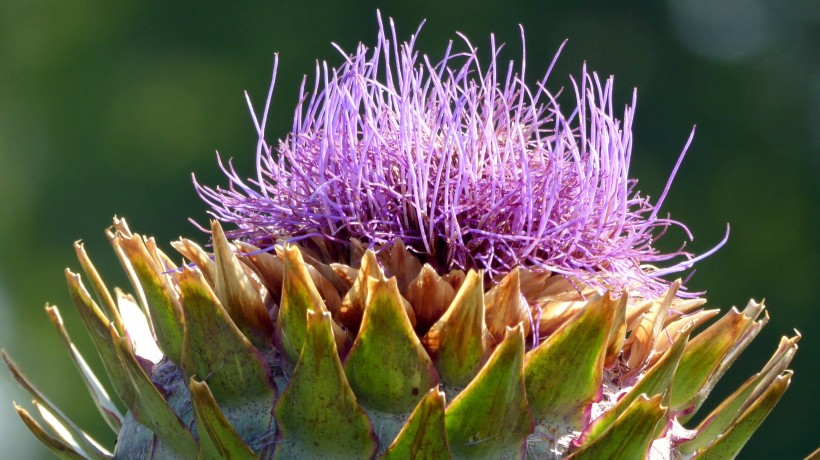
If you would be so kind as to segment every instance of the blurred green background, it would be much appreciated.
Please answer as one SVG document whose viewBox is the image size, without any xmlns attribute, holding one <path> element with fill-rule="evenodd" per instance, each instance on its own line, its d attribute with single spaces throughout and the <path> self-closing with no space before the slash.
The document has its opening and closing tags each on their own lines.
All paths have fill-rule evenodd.
<svg viewBox="0 0 820 460">
<path fill-rule="evenodd" d="M 60 305 L 69 329 L 94 366 L 99 367 L 65 289 L 63 267 L 78 269 L 70 244 L 81 237 L 110 285 L 128 285 L 102 233 L 114 214 L 126 217 L 136 231 L 156 235 L 161 243 L 185 234 L 203 242 L 207 239 L 186 221 L 190 216 L 206 222 L 205 209 L 190 184 L 191 171 L 205 184 L 225 184 L 214 161 L 214 150 L 235 158 L 240 171 L 251 174 L 256 138 L 241 92 L 247 89 L 261 105 L 268 85 L 273 52 L 282 53 L 268 139 L 282 137 L 289 128 L 300 77 L 312 73 L 315 59 L 341 62 L 331 40 L 351 51 L 358 41 L 375 42 L 376 8 L 396 19 L 400 36 L 407 39 L 423 18 L 428 18 L 418 46 L 436 59 L 457 30 L 466 33 L 475 45 L 487 50 L 491 31 L 508 44 L 506 59 L 520 58 L 519 22 L 526 28 L 530 82 L 541 76 L 562 40 L 570 39 L 550 82 L 552 89 L 568 84 L 568 74 L 577 74 L 584 60 L 603 75 L 616 74 L 616 105 L 627 103 L 633 87 L 639 87 L 632 174 L 644 192 L 657 197 L 693 125 L 698 124 L 697 136 L 664 208 L 689 226 L 697 237 L 688 247 L 701 253 L 722 238 L 726 222 L 732 225 L 731 240 L 721 252 L 700 263 L 689 287 L 708 290 L 711 305 L 725 308 L 766 297 L 772 320 L 713 393 L 712 405 L 760 368 L 774 350 L 779 337 L 797 328 L 804 333 L 792 387 L 742 454 L 742 458 L 803 458 L 818 445 L 818 299 L 820 144 L 820 3 L 810 1 L 744 0 L 687 0 L 611 2 L 530 1 L 234 2 L 71 0 L 3 0 L 0 4 L 0 345 L 8 350 L 42 390 L 99 439 L 109 444 L 114 440 L 99 419 L 42 309 L 46 301 Z M 10 400 L 28 405 L 28 397 L 0 370 L 0 458 L 50 458 L 18 420 Z M 684 237 L 679 232 L 666 237 L 666 249 L 677 245 Z"/>
</svg>

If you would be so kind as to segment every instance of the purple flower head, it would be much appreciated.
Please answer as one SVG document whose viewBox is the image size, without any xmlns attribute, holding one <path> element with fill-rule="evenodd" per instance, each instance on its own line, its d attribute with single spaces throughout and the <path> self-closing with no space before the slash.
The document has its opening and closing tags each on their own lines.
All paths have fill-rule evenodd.
<svg viewBox="0 0 820 460">
<path fill-rule="evenodd" d="M 382 247 L 400 238 L 409 248 L 440 268 L 481 268 L 494 278 L 518 266 L 548 270 L 604 288 L 625 288 L 637 293 L 658 295 L 670 284 L 660 276 L 685 270 L 723 244 L 698 257 L 681 250 L 662 254 L 653 245 L 669 226 L 679 226 L 692 238 L 685 226 L 658 212 L 683 157 L 682 153 L 662 194 L 655 203 L 640 195 L 629 175 L 635 94 L 619 119 L 613 107 L 613 78 L 602 80 L 584 67 L 580 78 L 571 80 L 576 104 L 566 111 L 546 87 L 547 74 L 533 88 L 524 83 L 525 62 L 499 67 L 500 48 L 491 35 L 489 64 L 481 65 L 474 46 L 460 34 L 465 50 L 456 52 L 450 42 L 441 61 L 434 63 L 413 48 L 418 32 L 400 44 L 391 20 L 389 35 L 379 19 L 378 41 L 372 49 L 360 44 L 352 55 L 340 50 L 345 61 L 337 69 L 318 63 L 312 89 L 303 81 L 291 133 L 273 150 L 263 138 L 273 82 L 261 121 L 253 115 L 259 137 L 256 178 L 244 182 L 230 165 L 221 165 L 231 182 L 227 189 L 196 186 L 217 219 L 237 225 L 229 235 L 265 246 L 280 238 L 300 239 L 319 237 L 346 245 L 353 238 Z M 667 260 L 670 265 L 661 269 L 654 265 Z"/>
</svg>

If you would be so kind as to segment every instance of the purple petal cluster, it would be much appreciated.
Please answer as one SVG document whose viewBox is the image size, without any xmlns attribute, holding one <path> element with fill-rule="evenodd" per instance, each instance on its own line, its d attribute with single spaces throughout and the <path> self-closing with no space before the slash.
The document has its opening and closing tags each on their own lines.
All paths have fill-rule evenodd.
<svg viewBox="0 0 820 460">
<path fill-rule="evenodd" d="M 413 47 L 419 31 L 406 42 L 399 42 L 391 20 L 389 34 L 379 19 L 378 41 L 371 49 L 361 43 L 351 55 L 338 48 L 345 60 L 337 69 L 318 63 L 312 87 L 303 79 L 291 133 L 274 148 L 263 139 L 273 82 L 262 118 L 253 117 L 259 136 L 256 178 L 244 182 L 230 165 L 220 164 L 230 180 L 229 188 L 196 187 L 216 218 L 237 226 L 229 235 L 266 246 L 278 239 L 319 237 L 346 245 L 352 237 L 382 247 L 400 237 L 409 248 L 443 268 L 481 268 L 494 278 L 518 266 L 550 270 L 600 287 L 629 289 L 633 292 L 658 295 L 669 285 L 661 276 L 685 270 L 717 248 L 697 258 L 682 249 L 664 254 L 653 245 L 669 226 L 687 227 L 658 212 L 684 154 L 680 158 L 660 199 L 653 203 L 635 189 L 636 181 L 629 177 L 635 95 L 619 117 L 613 106 L 613 78 L 603 80 L 584 68 L 579 78 L 571 80 L 575 103 L 568 109 L 560 107 L 556 95 L 546 88 L 548 73 L 532 88 L 524 82 L 526 63 L 499 63 L 500 47 L 491 36 L 489 63 L 481 65 L 476 48 L 462 35 L 463 51 L 449 44 L 441 61 L 432 62 Z M 656 264 L 669 261 L 665 269 Z"/>
</svg>

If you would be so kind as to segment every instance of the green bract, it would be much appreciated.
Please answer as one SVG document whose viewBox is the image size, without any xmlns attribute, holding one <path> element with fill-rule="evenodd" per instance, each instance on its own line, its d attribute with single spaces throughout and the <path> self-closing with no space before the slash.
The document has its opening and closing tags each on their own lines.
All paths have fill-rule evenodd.
<svg viewBox="0 0 820 460">
<path fill-rule="evenodd" d="M 676 298 L 677 282 L 660 299 L 598 291 L 578 281 L 518 267 L 495 285 L 476 271 L 440 273 L 415 259 L 401 243 L 371 248 L 352 243 L 343 260 L 294 244 L 278 245 L 271 254 L 242 242 L 230 243 L 217 223 L 213 222 L 213 258 L 189 239 L 173 244 L 189 262 L 179 268 L 150 239 L 131 233 L 123 220 L 116 220 L 108 235 L 133 284 L 134 298 L 118 290 L 112 296 L 81 246 L 76 246 L 80 262 L 97 300 L 93 299 L 77 274 L 66 272 L 70 292 L 103 363 L 115 398 L 108 395 L 71 342 L 56 307 L 46 309 L 79 369 L 100 413 L 117 436 L 97 443 L 42 395 L 3 352 L 12 375 L 32 396 L 45 426 L 21 407 L 15 406 L 29 429 L 61 459 L 117 459 L 376 458 L 405 459 L 475 458 L 730 458 L 736 455 L 788 387 L 798 337 L 784 338 L 771 360 L 697 426 L 682 426 L 702 404 L 715 383 L 766 323 L 763 304 L 752 302 L 742 311 L 733 310 L 703 330 L 696 330 L 718 311 L 701 309 L 705 300 Z M 148 353 L 158 345 L 165 356 Z"/>
</svg>

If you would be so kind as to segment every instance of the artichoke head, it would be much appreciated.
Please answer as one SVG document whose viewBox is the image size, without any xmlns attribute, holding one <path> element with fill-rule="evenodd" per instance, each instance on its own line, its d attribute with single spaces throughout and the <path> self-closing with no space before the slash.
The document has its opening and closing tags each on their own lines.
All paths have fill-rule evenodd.
<svg viewBox="0 0 820 460">
<path fill-rule="evenodd" d="M 767 322 L 763 304 L 752 301 L 741 311 L 734 309 L 705 327 L 719 310 L 703 309 L 705 299 L 677 298 L 678 281 L 659 299 L 597 289 L 569 277 L 518 267 L 496 282 L 479 270 L 440 272 L 416 258 L 400 240 L 387 247 L 368 247 L 356 241 L 334 249 L 317 240 L 259 248 L 241 241 L 229 242 L 217 221 L 212 223 L 213 255 L 186 238 L 172 244 L 187 260 L 179 267 L 149 239 L 133 233 L 117 218 L 107 234 L 133 285 L 133 296 L 117 289 L 111 294 L 80 243 L 75 246 L 92 296 L 78 274 L 66 270 L 69 290 L 104 365 L 115 398 L 111 397 L 70 341 L 56 306 L 45 308 L 84 379 L 100 414 L 116 434 L 116 443 L 94 441 L 33 386 L 4 352 L 3 357 L 16 380 L 30 393 L 45 425 L 18 406 L 17 411 L 36 437 L 59 457 L 73 459 L 127 459 L 378 458 L 401 459 L 480 458 L 729 458 L 734 457 L 789 386 L 798 336 L 783 339 L 769 362 L 696 426 L 687 424 L 721 376 Z"/>
</svg>

